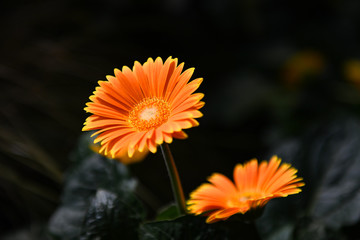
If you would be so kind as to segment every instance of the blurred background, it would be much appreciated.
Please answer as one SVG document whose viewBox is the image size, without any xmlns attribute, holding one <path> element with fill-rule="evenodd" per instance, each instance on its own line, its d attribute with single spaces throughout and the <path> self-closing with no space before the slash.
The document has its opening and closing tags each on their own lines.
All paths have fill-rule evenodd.
<svg viewBox="0 0 360 240">
<path fill-rule="evenodd" d="M 149 57 L 175 57 L 185 64 L 185 68 L 195 67 L 194 78 L 203 76 L 204 80 L 198 92 L 205 93 L 205 105 L 199 127 L 188 130 L 189 140 L 176 140 L 170 145 L 187 195 L 200 184 L 213 172 L 220 172 L 231 176 L 234 165 L 254 157 L 267 160 L 286 139 L 299 137 L 314 125 L 321 126 L 339 117 L 357 122 L 359 114 L 360 91 L 360 2 L 356 0 L 304 1 L 299 2 L 247 0 L 243 1 L 223 0 L 193 1 L 189 0 L 147 1 L 141 0 L 69 1 L 5 1 L 0 2 L 0 82 L 0 236 L 11 236 L 33 232 L 45 224 L 59 205 L 66 170 L 71 167 L 70 156 L 79 139 L 83 122 L 88 115 L 82 110 L 97 85 L 97 81 L 124 65 L 131 67 L 136 60 L 142 63 Z M 172 200 L 171 191 L 162 157 L 159 153 L 150 155 L 143 161 L 130 166 L 131 171 L 154 200 L 156 207 Z M 284 157 L 284 161 L 292 162 Z"/>
</svg>

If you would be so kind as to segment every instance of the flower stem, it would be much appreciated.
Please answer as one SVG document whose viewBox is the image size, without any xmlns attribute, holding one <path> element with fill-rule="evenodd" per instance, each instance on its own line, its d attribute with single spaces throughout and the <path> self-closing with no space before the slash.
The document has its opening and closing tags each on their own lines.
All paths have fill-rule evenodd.
<svg viewBox="0 0 360 240">
<path fill-rule="evenodd" d="M 163 143 L 160 147 L 164 158 L 167 169 L 171 183 L 172 188 L 175 200 L 180 214 L 185 214 L 186 212 L 185 198 L 184 195 L 181 183 L 177 169 L 172 155 L 169 147 L 167 143 Z"/>
</svg>

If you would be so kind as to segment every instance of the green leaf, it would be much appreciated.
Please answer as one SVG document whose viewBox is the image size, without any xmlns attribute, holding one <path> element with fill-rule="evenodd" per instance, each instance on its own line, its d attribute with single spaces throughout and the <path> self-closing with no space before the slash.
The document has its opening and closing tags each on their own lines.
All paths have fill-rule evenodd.
<svg viewBox="0 0 360 240">
<path fill-rule="evenodd" d="M 148 223 L 141 226 L 139 232 L 140 240 L 165 240 L 190 239 L 194 240 L 209 239 L 230 239 L 226 237 L 226 231 L 221 229 L 216 229 L 214 226 L 216 225 L 210 225 L 205 223 L 205 219 L 200 217 L 191 216 L 187 215 L 189 216 L 184 216 L 171 221 L 164 221 Z"/>
<path fill-rule="evenodd" d="M 137 183 L 135 179 L 130 174 L 126 166 L 117 161 L 108 159 L 100 155 L 90 151 L 88 148 L 88 142 L 80 139 L 79 147 L 73 156 L 77 156 L 72 167 L 66 172 L 66 176 L 62 198 L 62 203 L 50 219 L 48 228 L 51 235 L 64 240 L 79 239 L 83 227 L 87 229 L 101 229 L 102 225 L 106 226 L 106 217 L 102 223 L 101 221 L 99 226 L 90 224 L 91 219 L 94 219 L 92 215 L 101 216 L 100 209 L 95 206 L 102 206 L 109 211 L 120 216 L 125 221 L 133 222 L 134 215 L 145 216 L 145 210 L 133 194 Z M 130 206 L 129 211 L 139 211 L 132 215 L 122 209 L 126 206 Z M 116 201 L 119 206 L 115 208 L 110 207 Z"/>
<path fill-rule="evenodd" d="M 74 167 L 75 168 L 69 170 L 66 180 L 62 199 L 65 204 L 74 204 L 74 198 L 80 198 L 79 200 L 93 196 L 96 192 L 100 188 L 115 192 L 122 191 L 133 191 L 136 186 L 136 180 L 130 176 L 130 174 L 126 166 L 115 160 L 108 159 L 97 154 L 93 153 L 93 154 Z"/>
<path fill-rule="evenodd" d="M 86 211 L 85 207 L 81 206 L 78 207 L 74 206 L 68 206 L 64 205 L 59 207 L 51 217 L 49 221 L 48 228 L 49 234 L 53 239 L 60 240 L 77 240 L 81 232 L 81 227 Z"/>
<path fill-rule="evenodd" d="M 210 239 L 215 240 L 219 239 L 220 240 L 258 240 L 260 239 L 254 224 L 252 223 L 245 223 L 241 221 L 237 221 L 236 218 L 229 218 L 228 220 L 211 224 L 207 224 L 204 217 L 187 215 L 173 220 L 168 220 L 156 222 L 153 222 L 141 225 L 139 232 L 140 236 L 139 240 L 180 240 L 184 239 L 199 240 L 205 240 Z"/>
<path fill-rule="evenodd" d="M 357 119 L 349 118 L 339 118 L 330 122 L 315 125 L 301 137 L 289 140 L 275 148 L 274 152 L 286 162 L 290 162 L 299 170 L 298 175 L 304 178 L 305 185 L 302 192 L 293 196 L 289 196 L 285 199 L 278 199 L 270 201 L 263 217 L 257 222 L 265 239 L 271 239 L 275 232 L 286 224 L 291 224 L 294 231 L 292 235 L 295 239 L 341 239 L 348 234 L 341 229 L 345 226 L 355 225 L 360 219 L 360 176 L 359 172 L 360 166 L 360 126 Z"/>
<path fill-rule="evenodd" d="M 137 239 L 137 231 L 139 224 L 145 217 L 143 207 L 142 205 L 134 195 L 124 192 L 120 197 L 113 193 L 105 190 L 99 189 L 85 216 L 85 220 L 82 229 L 81 240 L 96 239 L 100 240 L 125 239 Z"/>
<path fill-rule="evenodd" d="M 180 213 L 177 206 L 174 204 L 170 204 L 170 205 L 165 207 L 159 211 L 159 213 L 156 218 L 156 221 L 171 220 L 180 217 L 181 214 Z"/>
</svg>

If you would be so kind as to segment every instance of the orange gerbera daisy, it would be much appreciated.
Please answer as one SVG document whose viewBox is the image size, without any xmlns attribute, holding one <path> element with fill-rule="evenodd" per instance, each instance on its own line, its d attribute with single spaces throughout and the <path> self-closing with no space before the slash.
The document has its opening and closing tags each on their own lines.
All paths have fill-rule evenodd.
<svg viewBox="0 0 360 240">
<path fill-rule="evenodd" d="M 292 168 L 290 164 L 284 163 L 280 165 L 281 159 L 274 155 L 269 162 L 265 161 L 261 162 L 259 166 L 257 159 L 253 159 L 246 163 L 236 165 L 233 175 L 235 184 L 225 176 L 216 172 L 208 178 L 209 183 L 202 184 L 201 186 L 191 193 L 188 203 L 188 208 L 189 212 L 198 215 L 203 214 L 208 216 L 206 223 L 212 223 L 226 219 L 235 214 L 244 214 L 251 210 L 257 210 L 262 208 L 273 198 L 283 197 L 301 192 L 300 187 L 304 185 L 301 178 L 296 177 L 297 170 Z"/>
<path fill-rule="evenodd" d="M 171 143 L 174 138 L 182 139 L 187 137 L 183 130 L 200 124 L 194 119 L 203 116 L 199 109 L 205 104 L 200 100 L 205 96 L 201 93 L 194 93 L 201 83 L 202 77 L 189 82 L 194 70 L 193 68 L 188 69 L 182 73 L 184 63 L 178 65 L 177 59 L 169 58 L 164 63 L 159 56 L 154 62 L 150 57 L 143 65 L 136 61 L 132 70 L 125 66 L 120 70 L 114 69 L 115 76 L 106 75 L 107 81 L 99 81 L 99 86 L 90 98 L 91 102 L 86 104 L 85 110 L 93 114 L 87 118 L 84 124 L 83 131 L 97 130 L 92 136 L 97 135 L 93 143 L 101 143 L 100 152 L 113 157 L 125 150 L 131 158 L 136 150 L 142 152 L 147 149 L 155 153 L 158 145 L 164 142 Z"/>
</svg>

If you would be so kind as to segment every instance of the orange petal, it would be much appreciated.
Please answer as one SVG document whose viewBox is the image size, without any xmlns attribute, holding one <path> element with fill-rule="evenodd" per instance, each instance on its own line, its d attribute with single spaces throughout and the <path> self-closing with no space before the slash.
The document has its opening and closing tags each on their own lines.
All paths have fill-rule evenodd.
<svg viewBox="0 0 360 240">
<path fill-rule="evenodd" d="M 239 213 L 239 209 L 237 208 L 228 208 L 226 209 L 225 209 L 217 213 L 215 217 L 217 218 L 224 219 L 224 220 L 235 214 Z"/>
<path fill-rule="evenodd" d="M 186 139 L 188 136 L 185 132 L 181 131 L 177 132 L 175 132 L 172 134 L 173 138 L 180 139 Z"/>
<path fill-rule="evenodd" d="M 157 146 L 155 142 L 151 139 L 147 139 L 147 144 L 149 149 L 152 153 L 156 153 L 157 149 Z"/>
<path fill-rule="evenodd" d="M 99 89 L 104 89 L 100 91 L 104 91 L 119 99 L 119 101 L 125 104 L 129 107 L 134 105 L 136 102 L 131 96 L 128 91 L 128 89 L 124 88 L 120 82 L 118 81 L 121 86 L 121 87 L 119 90 L 115 91 L 113 87 L 109 82 L 103 81 L 98 81 L 98 84 L 102 87 Z M 116 72 L 121 70 L 115 69 L 115 73 Z M 111 77 L 113 76 L 108 75 L 107 78 Z"/>
<path fill-rule="evenodd" d="M 136 95 L 138 100 L 142 100 L 145 97 L 143 93 L 138 80 L 135 73 L 133 73 L 129 67 L 125 66 L 122 68 L 122 72 L 130 84 L 131 84 L 132 90 L 133 88 L 136 93 Z M 124 83 L 125 85 L 125 82 Z"/>
<path fill-rule="evenodd" d="M 165 142 L 169 144 L 172 143 L 173 139 L 171 135 L 169 134 L 163 133 L 164 139 Z"/>
<path fill-rule="evenodd" d="M 156 95 L 160 97 L 163 96 L 164 86 L 165 88 L 166 81 L 169 71 L 171 61 L 171 57 L 169 57 L 165 62 L 163 66 L 161 67 L 157 81 L 158 83 L 156 91 Z"/>
<path fill-rule="evenodd" d="M 105 127 L 109 127 L 114 125 L 119 126 L 126 126 L 124 122 L 125 121 L 120 120 L 110 119 L 101 119 L 103 120 L 99 120 L 92 122 L 85 122 L 86 125 L 84 126 L 82 130 L 85 131 L 94 130 Z"/>
<path fill-rule="evenodd" d="M 215 173 L 209 177 L 208 180 L 210 182 L 215 185 L 218 189 L 229 195 L 236 194 L 237 190 L 234 185 L 231 181 L 230 179 L 223 175 L 218 173 Z"/>
<path fill-rule="evenodd" d="M 179 90 L 176 94 L 174 92 L 173 96 L 175 97 L 169 99 L 169 102 L 175 107 L 182 103 L 191 96 L 192 93 L 196 91 L 199 87 L 203 80 L 202 78 L 199 78 L 192 81 L 183 88 Z"/>
<path fill-rule="evenodd" d="M 243 192 L 246 185 L 247 181 L 246 177 L 245 170 L 242 164 L 237 164 L 234 169 L 233 177 L 235 182 L 235 184 L 239 192 Z"/>
<path fill-rule="evenodd" d="M 164 85 L 162 89 L 163 89 L 162 96 L 164 98 L 166 98 L 166 95 L 168 91 L 168 86 L 172 78 L 172 77 L 175 73 L 176 68 L 177 64 L 177 59 L 171 59 L 171 57 L 167 58 L 171 60 L 169 68 L 165 81 Z"/>
<path fill-rule="evenodd" d="M 254 191 L 256 189 L 258 178 L 258 161 L 255 159 L 254 159 L 245 164 L 245 169 L 247 177 L 247 188 L 250 189 Z"/>
<path fill-rule="evenodd" d="M 158 145 L 162 144 L 164 140 L 162 130 L 161 132 L 161 128 L 160 130 L 159 128 L 155 130 L 155 143 Z"/>
<path fill-rule="evenodd" d="M 133 80 L 128 79 L 126 75 L 121 71 L 119 69 L 115 69 L 114 72 L 117 79 L 119 79 L 120 84 L 122 89 L 124 89 L 120 91 L 126 91 L 126 94 L 122 94 L 122 96 L 132 100 L 134 104 L 134 105 L 140 101 L 141 101 L 142 97 L 141 91 L 137 88 L 137 85 L 138 83 L 133 82 Z M 128 71 L 129 71 L 128 67 L 125 67 L 124 65 L 123 70 Z"/>
<path fill-rule="evenodd" d="M 190 68 L 186 70 L 180 75 L 180 76 L 178 81 L 176 85 L 170 94 L 168 101 L 171 103 L 175 97 L 177 97 L 179 93 L 186 85 L 190 80 L 191 76 L 192 76 L 195 69 L 194 68 Z"/>
<path fill-rule="evenodd" d="M 125 128 L 113 128 L 115 129 L 110 129 L 100 134 L 95 138 L 94 143 L 99 143 L 97 142 L 103 141 L 103 144 L 107 142 L 112 140 L 113 139 L 121 137 L 130 133 L 133 132 L 131 129 Z"/>
<path fill-rule="evenodd" d="M 133 71 L 135 74 L 139 83 L 139 85 L 143 94 L 145 97 L 149 97 L 151 96 L 150 91 L 150 85 L 148 76 L 146 75 L 142 65 L 137 61 L 134 64 Z"/>
<path fill-rule="evenodd" d="M 97 105 L 93 103 L 89 103 L 88 105 L 89 106 L 85 108 L 86 111 L 94 113 L 94 114 L 108 118 L 118 119 L 123 121 L 127 119 L 127 116 L 126 116 L 119 111 L 113 110 L 115 109 L 110 109 L 103 106 L 97 106 Z"/>
<path fill-rule="evenodd" d="M 165 99 L 167 102 L 174 89 L 180 79 L 181 73 L 183 69 L 184 65 L 184 63 L 181 63 L 174 71 L 172 75 L 168 81 L 167 86 L 166 92 L 165 95 Z"/>
</svg>

